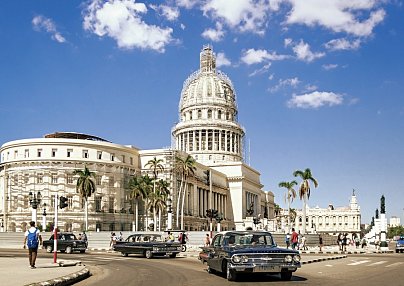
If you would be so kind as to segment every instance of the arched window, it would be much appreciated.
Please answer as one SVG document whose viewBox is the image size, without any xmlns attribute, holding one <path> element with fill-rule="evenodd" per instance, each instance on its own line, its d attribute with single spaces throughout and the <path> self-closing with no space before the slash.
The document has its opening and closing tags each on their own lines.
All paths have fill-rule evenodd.
<svg viewBox="0 0 404 286">
<path fill-rule="evenodd" d="M 197 112 L 198 114 L 198 119 L 201 119 L 202 117 L 202 110 L 199 109 Z"/>
<path fill-rule="evenodd" d="M 209 109 L 207 115 L 208 115 L 208 119 L 212 119 L 212 110 Z"/>
<path fill-rule="evenodd" d="M 218 110 L 218 119 L 221 119 L 222 115 L 222 111 L 220 110 Z"/>
</svg>

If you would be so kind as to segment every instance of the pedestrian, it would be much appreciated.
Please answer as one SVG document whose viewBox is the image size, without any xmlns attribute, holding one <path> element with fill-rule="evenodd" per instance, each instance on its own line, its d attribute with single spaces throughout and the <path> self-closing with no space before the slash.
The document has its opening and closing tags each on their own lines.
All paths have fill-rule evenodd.
<svg viewBox="0 0 404 286">
<path fill-rule="evenodd" d="M 121 231 L 117 237 L 117 241 L 123 241 L 123 235 Z"/>
<path fill-rule="evenodd" d="M 306 238 L 303 234 L 301 237 L 301 249 L 304 250 L 308 250 L 307 246 L 306 245 Z"/>
<path fill-rule="evenodd" d="M 288 232 L 285 237 L 286 248 L 288 249 L 290 246 L 290 236 Z"/>
<path fill-rule="evenodd" d="M 30 268 L 35 270 L 36 266 L 35 266 L 37 255 L 39 245 L 42 245 L 42 238 L 40 234 L 40 230 L 35 227 L 35 222 L 31 220 L 30 224 L 30 228 L 25 232 L 24 240 L 24 244 L 23 248 L 29 247 L 28 248 L 29 254 L 29 258 Z"/>
<path fill-rule="evenodd" d="M 174 242 L 174 238 L 173 234 L 169 231 L 168 230 L 168 235 L 166 239 L 168 243 L 169 242 Z"/>
<path fill-rule="evenodd" d="M 339 247 L 339 250 L 342 251 L 343 251 L 343 244 L 342 246 L 343 238 L 343 234 L 340 233 L 337 238 L 337 243 Z"/>
<path fill-rule="evenodd" d="M 347 238 L 348 240 L 347 235 L 347 233 L 344 233 L 342 239 L 342 251 L 346 251 L 347 247 Z"/>
<path fill-rule="evenodd" d="M 115 244 L 116 244 L 117 238 L 116 234 L 113 232 L 111 234 L 111 249 L 113 249 Z"/>
<path fill-rule="evenodd" d="M 355 242 L 355 244 L 356 248 L 359 248 L 360 244 L 360 240 L 359 236 L 356 235 L 354 240 Z"/>
<path fill-rule="evenodd" d="M 362 249 L 366 247 L 367 246 L 367 242 L 365 237 L 363 237 L 361 243 L 361 245 Z"/>
<path fill-rule="evenodd" d="M 204 245 L 205 247 L 209 247 L 210 245 L 210 239 L 209 234 L 206 234 L 204 241 Z"/>
<path fill-rule="evenodd" d="M 323 238 L 321 234 L 319 236 L 319 248 L 320 250 L 318 251 L 322 252 L 323 242 Z"/>
<path fill-rule="evenodd" d="M 88 239 L 86 234 L 84 230 L 83 233 L 81 235 L 81 240 L 85 242 L 86 247 L 87 249 L 88 243 Z"/>
<path fill-rule="evenodd" d="M 292 245 L 292 249 L 296 249 L 298 245 L 298 233 L 294 230 L 296 229 L 292 228 L 291 241 Z"/>
</svg>

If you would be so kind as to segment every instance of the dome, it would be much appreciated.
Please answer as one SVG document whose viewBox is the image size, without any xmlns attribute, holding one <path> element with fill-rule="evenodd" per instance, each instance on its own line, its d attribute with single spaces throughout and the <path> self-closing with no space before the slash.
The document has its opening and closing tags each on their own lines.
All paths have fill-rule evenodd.
<svg viewBox="0 0 404 286">
<path fill-rule="evenodd" d="M 188 108 L 196 105 L 200 106 L 204 104 L 215 104 L 224 106 L 224 107 L 232 109 L 235 114 L 237 111 L 235 93 L 232 82 L 227 75 L 220 71 L 216 70 L 216 58 L 210 45 L 203 47 L 200 56 L 200 69 L 188 77 L 183 86 L 179 108 L 181 112 Z"/>
<path fill-rule="evenodd" d="M 200 69 L 189 76 L 184 82 L 179 105 L 179 121 L 173 129 L 172 132 L 176 142 L 176 149 L 186 152 L 192 155 L 196 161 L 208 165 L 242 161 L 244 129 L 237 123 L 237 109 L 235 92 L 231 80 L 223 73 L 216 70 L 216 60 L 211 46 L 204 46 L 200 54 Z"/>
</svg>

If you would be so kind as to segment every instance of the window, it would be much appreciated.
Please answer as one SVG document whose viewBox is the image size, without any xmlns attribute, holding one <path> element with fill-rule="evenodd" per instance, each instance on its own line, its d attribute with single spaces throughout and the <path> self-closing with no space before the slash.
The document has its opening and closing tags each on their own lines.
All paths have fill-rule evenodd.
<svg viewBox="0 0 404 286">
<path fill-rule="evenodd" d="M 71 149 L 67 149 L 67 157 L 71 157 L 71 156 L 73 152 L 73 150 Z"/>
<path fill-rule="evenodd" d="M 125 160 L 125 155 L 122 155 L 122 163 L 126 163 Z"/>
<path fill-rule="evenodd" d="M 102 159 L 102 152 L 101 151 L 97 151 L 97 159 L 100 160 Z"/>
<path fill-rule="evenodd" d="M 101 212 L 101 207 L 102 197 L 100 196 L 96 196 L 95 199 L 95 211 L 97 212 Z"/>
<path fill-rule="evenodd" d="M 72 209 L 73 207 L 73 197 L 72 195 L 68 195 L 67 198 L 67 202 L 68 206 L 67 207 L 68 209 Z"/>
<path fill-rule="evenodd" d="M 220 109 L 218 112 L 218 119 L 221 119 L 222 117 L 222 112 Z"/>
<path fill-rule="evenodd" d="M 55 195 L 51 195 L 51 199 L 50 204 L 51 208 L 54 208 L 55 206 Z"/>
<path fill-rule="evenodd" d="M 73 184 L 73 176 L 70 174 L 68 174 L 67 177 L 67 184 Z"/>
<path fill-rule="evenodd" d="M 18 175 L 14 175 L 13 177 L 14 185 L 18 185 Z"/>
<path fill-rule="evenodd" d="M 29 183 L 29 174 L 24 174 L 24 183 L 27 184 Z"/>
<path fill-rule="evenodd" d="M 38 173 L 37 176 L 37 183 L 43 183 L 43 174 L 42 173 Z"/>
<path fill-rule="evenodd" d="M 24 158 L 29 158 L 29 149 L 25 149 L 24 154 Z"/>
<path fill-rule="evenodd" d="M 14 159 L 17 159 L 18 157 L 18 150 L 15 150 L 14 153 Z"/>
<path fill-rule="evenodd" d="M 109 185 L 110 187 L 114 187 L 114 183 L 115 183 L 114 177 L 110 176 L 112 177 L 109 177 Z"/>
<path fill-rule="evenodd" d="M 203 118 L 202 117 L 202 110 L 198 110 L 197 113 L 198 114 L 197 117 L 199 119 Z"/>
<path fill-rule="evenodd" d="M 97 186 L 101 185 L 102 180 L 102 176 L 100 175 L 96 175 L 96 185 L 99 185 Z"/>
<path fill-rule="evenodd" d="M 51 175 L 51 183 L 53 184 L 57 184 L 58 178 L 57 179 L 57 175 L 58 174 L 54 173 L 52 174 Z"/>
<path fill-rule="evenodd" d="M 42 149 L 38 149 L 37 152 L 37 157 L 41 157 L 42 153 Z"/>
<path fill-rule="evenodd" d="M 83 150 L 83 158 L 88 158 L 88 150 Z"/>
<path fill-rule="evenodd" d="M 52 149 L 51 154 L 52 157 L 56 157 L 56 155 L 57 149 Z"/>
<path fill-rule="evenodd" d="M 209 109 L 207 115 L 208 115 L 208 119 L 212 119 L 212 110 Z"/>
<path fill-rule="evenodd" d="M 114 153 L 111 153 L 111 161 L 114 161 L 115 155 Z"/>
<path fill-rule="evenodd" d="M 133 165 L 133 157 L 130 157 L 130 164 Z"/>
<path fill-rule="evenodd" d="M 114 211 L 114 199 L 115 201 L 114 197 L 109 197 L 109 213 L 113 213 Z"/>
</svg>

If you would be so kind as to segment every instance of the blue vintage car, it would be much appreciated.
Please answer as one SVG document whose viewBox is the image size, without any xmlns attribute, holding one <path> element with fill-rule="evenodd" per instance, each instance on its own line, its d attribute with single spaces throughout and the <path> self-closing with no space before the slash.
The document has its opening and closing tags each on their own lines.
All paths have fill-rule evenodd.
<svg viewBox="0 0 404 286">
<path fill-rule="evenodd" d="M 400 235 L 397 240 L 396 242 L 396 246 L 395 249 L 396 253 L 400 253 L 399 252 L 403 253 L 404 249 L 404 235 Z"/>
<path fill-rule="evenodd" d="M 290 280 L 294 271 L 301 267 L 299 252 L 294 250 L 281 248 L 278 248 L 270 232 L 263 231 L 227 231 L 216 234 L 212 240 L 211 246 L 202 248 L 200 255 L 200 259 L 208 264 L 207 273 L 217 272 L 224 273 L 229 281 L 235 281 L 239 273 L 262 273 L 275 274 L 279 273 L 282 280 Z"/>
</svg>

